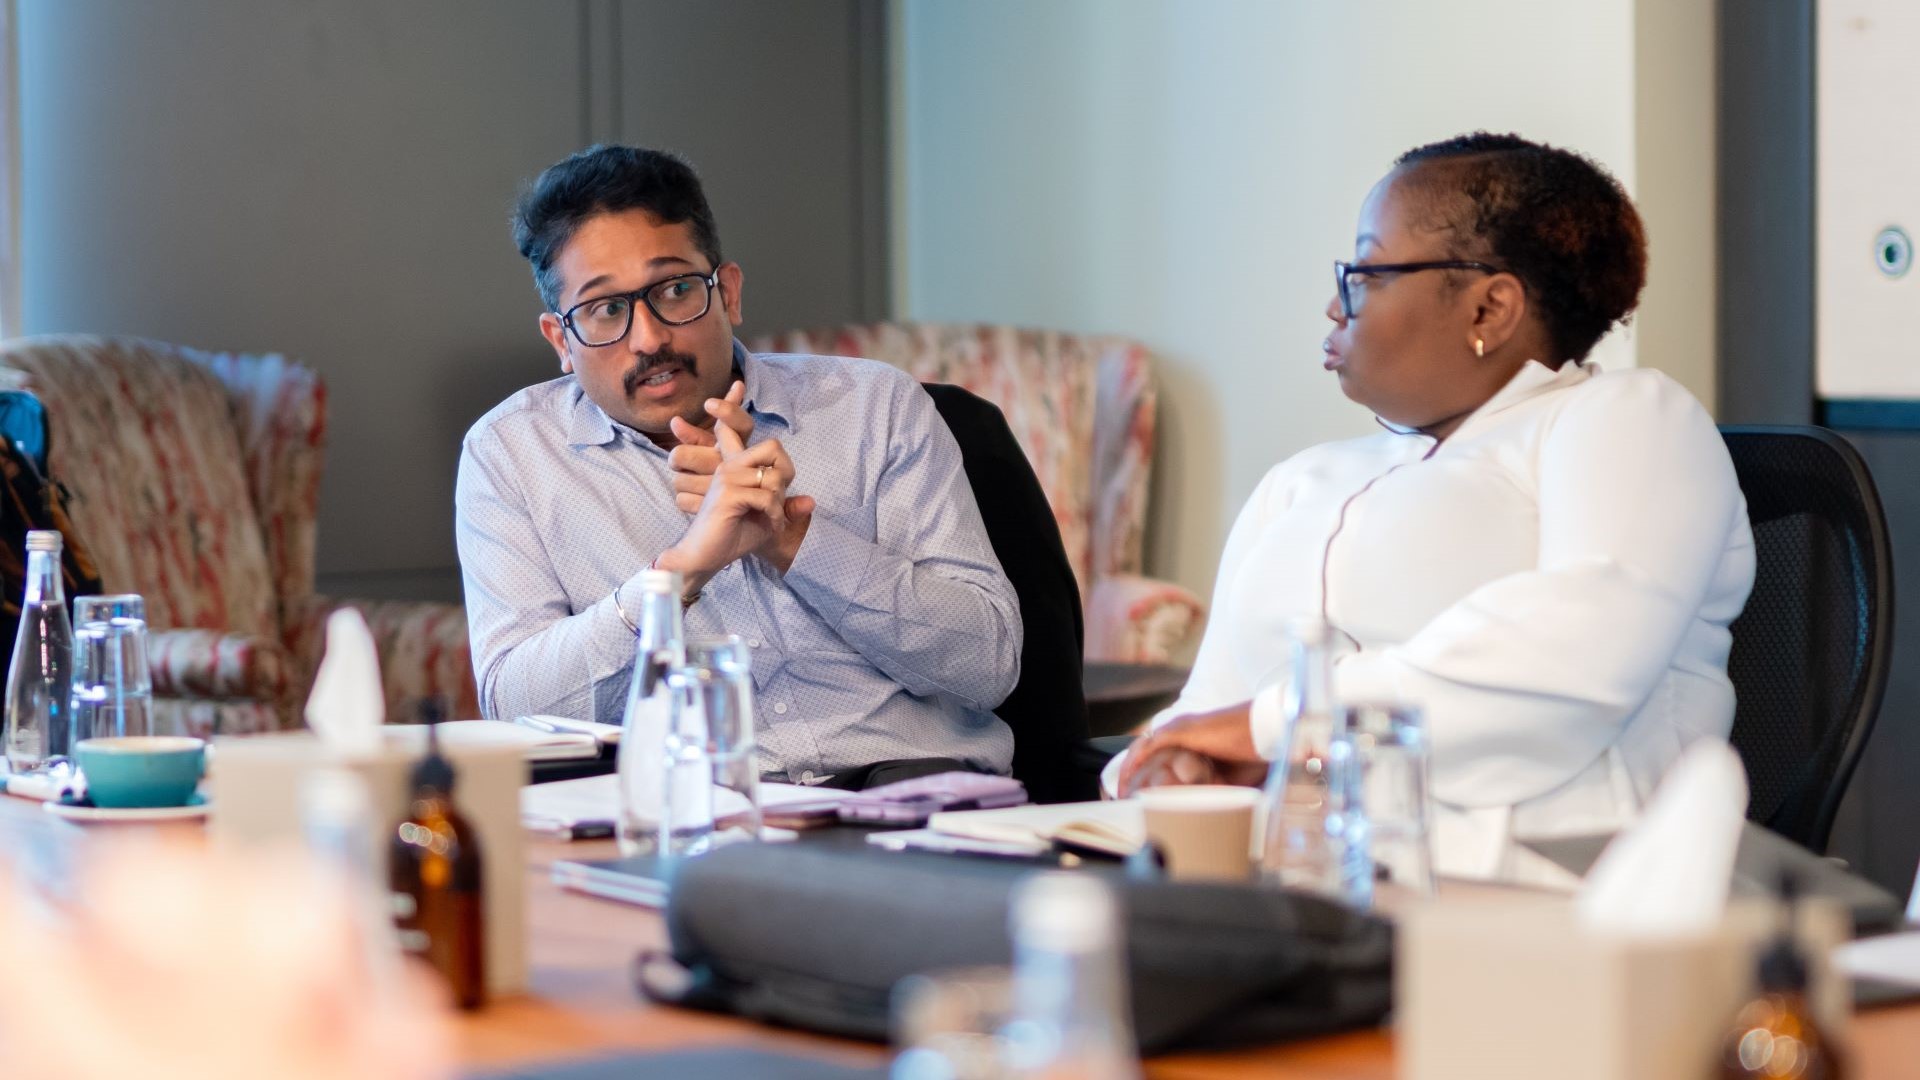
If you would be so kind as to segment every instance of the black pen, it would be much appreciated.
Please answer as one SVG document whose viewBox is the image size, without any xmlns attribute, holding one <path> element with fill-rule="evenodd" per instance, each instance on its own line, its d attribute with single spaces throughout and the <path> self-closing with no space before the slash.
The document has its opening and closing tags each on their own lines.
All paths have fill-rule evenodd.
<svg viewBox="0 0 1920 1080">
<path fill-rule="evenodd" d="M 616 834 L 614 821 L 602 819 L 584 819 L 573 822 L 530 826 L 530 830 L 540 835 L 568 841 L 613 838 Z"/>
</svg>

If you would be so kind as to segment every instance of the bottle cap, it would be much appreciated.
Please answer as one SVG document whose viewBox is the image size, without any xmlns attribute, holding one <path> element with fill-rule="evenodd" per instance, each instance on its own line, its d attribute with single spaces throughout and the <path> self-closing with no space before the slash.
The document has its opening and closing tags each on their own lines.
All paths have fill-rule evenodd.
<svg viewBox="0 0 1920 1080">
<path fill-rule="evenodd" d="M 63 534 L 56 530 L 32 530 L 27 533 L 26 550 L 30 552 L 46 552 L 59 553 L 63 547 Z"/>
<path fill-rule="evenodd" d="M 428 722 L 428 749 L 426 755 L 412 771 L 412 786 L 415 794 L 428 787 L 449 796 L 453 793 L 456 777 L 450 761 L 441 753 L 437 733 L 437 724 Z"/>
<path fill-rule="evenodd" d="M 1777 885 L 1781 922 L 1778 934 L 1763 952 L 1758 967 L 1759 984 L 1763 992 L 1780 993 L 1805 991 L 1809 983 L 1808 965 L 1795 938 L 1795 913 L 1802 885 L 1793 870 L 1783 865 Z"/>
<path fill-rule="evenodd" d="M 1808 966 L 1790 935 L 1782 934 L 1763 953 L 1758 966 L 1758 979 L 1762 992 L 1771 993 L 1805 992 L 1809 983 Z"/>
<path fill-rule="evenodd" d="M 662 594 L 678 597 L 682 592 L 681 577 L 677 572 L 649 567 L 641 571 L 639 578 L 639 585 L 644 594 Z"/>
<path fill-rule="evenodd" d="M 1092 875 L 1068 872 L 1039 873 L 1018 884 L 1012 895 L 1011 928 L 1016 942 L 1023 946 L 1032 945 L 1051 950 L 1084 952 L 1112 946 L 1116 935 L 1117 905 L 1112 889 Z"/>
</svg>

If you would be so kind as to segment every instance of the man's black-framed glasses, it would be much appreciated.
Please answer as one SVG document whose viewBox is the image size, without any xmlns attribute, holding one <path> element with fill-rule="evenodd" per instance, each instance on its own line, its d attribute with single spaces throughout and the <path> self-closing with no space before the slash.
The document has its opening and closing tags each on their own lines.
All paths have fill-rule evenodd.
<svg viewBox="0 0 1920 1080">
<path fill-rule="evenodd" d="M 718 282 L 719 268 L 705 274 L 696 272 L 674 275 L 632 292 L 608 295 L 586 300 L 567 310 L 561 317 L 562 323 L 584 347 L 602 347 L 623 340 L 631 329 L 636 303 L 643 303 L 660 322 L 670 326 L 681 326 L 697 321 L 709 311 Z"/>
<path fill-rule="evenodd" d="M 1430 270 L 1474 270 L 1492 274 L 1504 273 L 1500 268 L 1483 262 L 1468 260 L 1444 260 L 1398 263 L 1353 263 L 1336 260 L 1334 264 L 1337 292 L 1345 319 L 1350 320 L 1356 317 L 1363 305 L 1365 293 L 1365 279 L 1379 275 L 1405 273 Z"/>
</svg>

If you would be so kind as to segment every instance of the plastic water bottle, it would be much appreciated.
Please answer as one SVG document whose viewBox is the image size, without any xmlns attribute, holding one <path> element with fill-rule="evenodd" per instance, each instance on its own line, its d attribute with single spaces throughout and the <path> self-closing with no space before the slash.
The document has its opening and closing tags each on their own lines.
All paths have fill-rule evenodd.
<svg viewBox="0 0 1920 1080">
<path fill-rule="evenodd" d="M 667 777 L 666 743 L 675 707 L 669 676 L 686 662 L 680 576 L 673 572 L 649 569 L 640 574 L 641 593 L 635 654 L 617 758 L 620 812 L 617 834 L 621 854 L 629 856 L 661 853 L 661 834 L 666 808 L 664 794 Z"/>
<path fill-rule="evenodd" d="M 1111 888 L 1092 875 L 1072 871 L 1035 874 L 1013 890 L 1010 920 L 1015 952 L 1013 1017 L 1003 1031 L 1008 1076 L 1022 1080 L 1136 1080 L 1140 1075 L 1131 1024 L 1128 989 L 1121 961 L 1122 945 L 1118 905 Z"/>
<path fill-rule="evenodd" d="M 4 726 L 4 751 L 11 771 L 24 772 L 41 768 L 53 758 L 66 758 L 71 752 L 70 710 L 72 633 L 64 598 L 61 570 L 62 534 L 51 529 L 28 532 L 26 582 L 21 618 L 9 667 Z"/>
<path fill-rule="evenodd" d="M 1337 707 L 1332 690 L 1332 629 L 1318 617 L 1300 617 L 1287 622 L 1290 668 L 1283 704 L 1285 723 L 1265 787 L 1262 874 L 1268 882 L 1318 893 L 1363 908 L 1371 905 L 1373 875 L 1367 819 L 1361 797 L 1361 769 L 1345 711 Z"/>
</svg>

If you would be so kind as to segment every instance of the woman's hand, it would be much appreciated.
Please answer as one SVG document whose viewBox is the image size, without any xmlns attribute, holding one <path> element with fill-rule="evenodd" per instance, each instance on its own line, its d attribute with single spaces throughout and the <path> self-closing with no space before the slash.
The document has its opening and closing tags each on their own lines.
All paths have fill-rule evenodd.
<svg viewBox="0 0 1920 1080">
<path fill-rule="evenodd" d="M 1264 781 L 1269 763 L 1259 755 L 1253 743 L 1250 721 L 1250 703 L 1242 703 L 1217 710 L 1181 716 L 1142 737 L 1131 746 L 1117 782 L 1117 791 L 1123 798 L 1142 788 L 1176 784 L 1219 783 L 1256 785 Z"/>
</svg>

